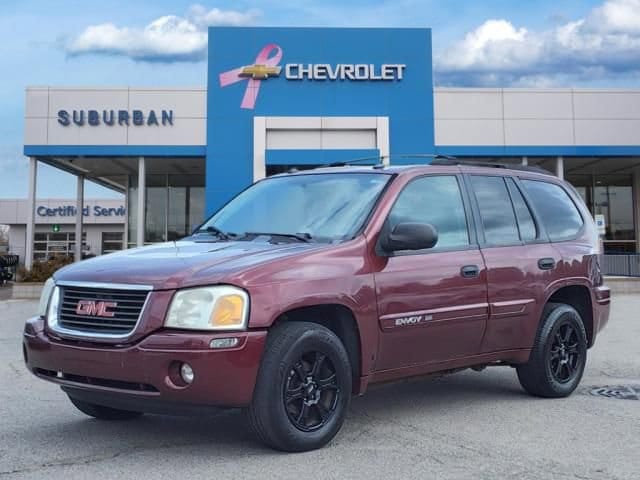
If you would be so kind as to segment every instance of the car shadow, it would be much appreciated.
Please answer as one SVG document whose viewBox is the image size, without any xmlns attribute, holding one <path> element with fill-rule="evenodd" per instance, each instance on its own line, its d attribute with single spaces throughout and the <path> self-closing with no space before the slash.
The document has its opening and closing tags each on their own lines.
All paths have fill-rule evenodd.
<svg viewBox="0 0 640 480">
<path fill-rule="evenodd" d="M 62 409 L 57 420 L 49 423 L 46 429 L 34 423 L 32 427 L 21 431 L 23 436 L 37 436 L 37 443 L 56 446 L 56 457 L 43 461 L 63 465 L 107 460 L 118 456 L 165 450 L 188 457 L 216 452 L 216 456 L 228 459 L 245 455 L 280 455 L 257 442 L 251 431 L 244 413 L 238 409 L 219 412 L 197 417 L 177 417 L 150 415 L 127 421 L 101 421 L 84 416 L 69 405 Z M 371 387 L 364 396 L 353 398 L 343 432 L 336 440 L 357 438 L 365 422 L 369 427 L 375 427 L 375 423 L 386 423 L 417 415 L 453 415 L 457 409 L 467 407 L 472 403 L 477 409 L 488 403 L 522 401 L 524 394 L 517 383 L 514 372 L 503 368 L 501 372 L 492 369 L 482 373 L 468 372 L 437 378 L 417 379 Z"/>
<path fill-rule="evenodd" d="M 374 385 L 370 387 L 364 396 L 354 398 L 352 409 L 366 409 L 369 414 L 383 413 L 391 408 L 400 413 L 404 410 L 420 409 L 422 414 L 438 413 L 445 407 L 449 412 L 459 407 L 463 407 L 471 403 L 479 407 L 487 403 L 493 403 L 500 401 L 522 400 L 523 397 L 530 398 L 520 386 L 514 369 L 506 368 L 495 368 L 491 367 L 481 372 L 466 371 L 438 377 L 428 377 L 408 379 L 393 383 Z"/>
</svg>

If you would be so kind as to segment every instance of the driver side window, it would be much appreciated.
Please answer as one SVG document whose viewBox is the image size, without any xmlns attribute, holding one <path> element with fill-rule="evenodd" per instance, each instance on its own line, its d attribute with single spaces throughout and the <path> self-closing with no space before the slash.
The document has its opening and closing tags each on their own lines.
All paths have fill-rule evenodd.
<svg viewBox="0 0 640 480">
<path fill-rule="evenodd" d="M 436 230 L 438 234 L 438 241 L 434 248 L 446 248 L 467 247 L 470 242 L 464 206 L 458 181 L 455 176 L 445 175 L 430 176 L 420 177 L 410 182 L 399 195 L 387 219 L 387 227 L 391 230 L 399 223 L 414 223 L 431 224 Z"/>
</svg>

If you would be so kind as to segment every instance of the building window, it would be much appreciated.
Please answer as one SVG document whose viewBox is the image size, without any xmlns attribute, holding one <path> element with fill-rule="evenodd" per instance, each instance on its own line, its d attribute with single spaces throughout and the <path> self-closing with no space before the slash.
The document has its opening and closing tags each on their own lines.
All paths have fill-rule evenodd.
<svg viewBox="0 0 640 480">
<path fill-rule="evenodd" d="M 60 256 L 67 256 L 74 257 L 75 249 L 75 233 L 65 232 L 34 233 L 34 261 L 45 261 L 53 257 Z M 83 246 L 83 251 L 87 251 L 86 237 L 86 233 L 83 232 L 82 238 Z"/>
<path fill-rule="evenodd" d="M 102 235 L 101 250 L 102 254 L 106 254 L 111 253 L 122 250 L 123 246 L 124 236 L 122 232 L 103 232 Z"/>
<path fill-rule="evenodd" d="M 147 175 L 146 182 L 145 221 L 145 230 L 144 239 L 145 243 L 155 243 L 167 241 L 168 186 L 167 181 L 167 175 Z"/>
<path fill-rule="evenodd" d="M 146 177 L 145 227 L 144 240 L 145 244 L 175 240 L 188 236 L 192 230 L 203 222 L 205 213 L 204 188 L 204 176 L 191 174 L 164 174 L 158 175 L 154 174 Z M 137 176 L 131 176 L 128 197 L 128 248 L 136 247 L 137 229 Z"/>
<path fill-rule="evenodd" d="M 609 252 L 635 252 L 635 236 L 633 214 L 633 202 L 631 180 L 631 175 L 601 175 L 595 177 L 595 185 L 593 189 L 593 213 L 604 215 L 606 228 L 606 232 L 604 237 L 605 249 Z"/>
<path fill-rule="evenodd" d="M 603 240 L 605 253 L 632 253 L 636 251 L 633 205 L 632 184 L 632 176 L 628 174 L 597 174 L 593 175 L 577 174 L 567 175 L 567 180 L 574 186 L 593 215 L 604 215 L 606 231 Z"/>
</svg>

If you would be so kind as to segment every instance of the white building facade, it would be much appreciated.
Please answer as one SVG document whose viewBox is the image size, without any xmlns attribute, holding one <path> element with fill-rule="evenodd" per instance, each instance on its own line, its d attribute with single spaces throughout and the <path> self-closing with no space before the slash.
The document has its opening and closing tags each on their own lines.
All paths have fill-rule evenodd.
<svg viewBox="0 0 640 480">
<path fill-rule="evenodd" d="M 75 230 L 77 215 L 75 200 L 47 199 L 39 199 L 36 203 L 36 218 L 34 228 L 34 239 L 32 245 L 33 257 L 34 261 L 42 261 L 57 255 L 75 256 Z M 82 256 L 110 253 L 124 248 L 125 242 L 126 207 L 122 200 L 106 199 L 87 199 L 83 209 Z M 23 263 L 27 250 L 26 239 L 28 203 L 27 199 L 0 199 L 0 224 L 9 226 L 9 253 L 18 255 Z"/>
</svg>

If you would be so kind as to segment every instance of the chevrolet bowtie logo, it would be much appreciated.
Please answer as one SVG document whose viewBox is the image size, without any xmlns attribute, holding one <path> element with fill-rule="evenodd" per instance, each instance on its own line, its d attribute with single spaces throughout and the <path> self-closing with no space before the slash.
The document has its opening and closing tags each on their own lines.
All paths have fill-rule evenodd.
<svg viewBox="0 0 640 480">
<path fill-rule="evenodd" d="M 279 76 L 281 69 L 278 65 L 282 57 L 282 49 L 277 45 L 272 43 L 265 45 L 256 57 L 253 64 L 242 66 L 223 72 L 219 73 L 219 79 L 220 87 L 225 87 L 242 81 L 246 82 L 245 92 L 240 107 L 244 109 L 254 109 L 262 81 L 267 79 L 270 76 Z"/>
<path fill-rule="evenodd" d="M 258 64 L 254 65 L 246 66 L 242 68 L 240 75 L 244 77 L 250 77 L 254 79 L 266 79 L 270 76 L 279 76 L 282 67 L 276 66 L 270 66 Z"/>
</svg>

